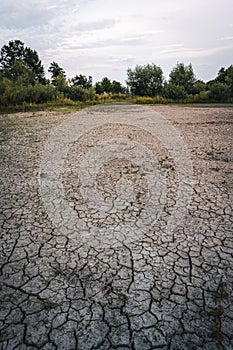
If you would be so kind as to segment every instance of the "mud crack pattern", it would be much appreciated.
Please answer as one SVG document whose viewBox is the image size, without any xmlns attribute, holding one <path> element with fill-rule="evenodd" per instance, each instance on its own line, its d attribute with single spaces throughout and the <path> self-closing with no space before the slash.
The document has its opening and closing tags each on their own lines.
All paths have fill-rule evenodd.
<svg viewBox="0 0 233 350">
<path fill-rule="evenodd" d="M 0 349 L 86 350 L 93 349 L 167 349 L 171 350 L 186 349 L 233 349 L 233 324 L 232 287 L 233 283 L 232 194 L 232 137 L 233 109 L 226 108 L 147 107 L 151 114 L 155 110 L 168 120 L 178 131 L 189 152 L 193 168 L 193 176 L 191 186 L 193 190 L 183 219 L 168 232 L 167 225 L 176 208 L 180 177 L 176 160 L 170 148 L 147 130 L 134 125 L 135 120 L 131 114 L 146 122 L 144 109 L 136 106 L 97 106 L 77 114 L 81 124 L 83 112 L 90 121 L 90 130 L 71 144 L 64 160 L 60 178 L 66 203 L 83 226 L 74 237 L 65 215 L 60 219 L 68 225 L 56 225 L 44 204 L 38 179 L 45 180 L 48 174 L 41 172 L 41 158 L 51 131 L 71 116 L 51 112 L 25 113 L 1 116 L 1 131 L 0 138 L 1 160 L 0 222 L 1 230 Z M 138 159 L 146 147 L 148 156 L 154 155 L 159 180 L 166 185 L 155 199 L 162 211 L 155 221 L 144 218 L 145 225 L 136 226 L 143 214 L 150 197 L 149 185 L 147 176 L 151 168 L 140 159 L 133 160 L 123 156 L 123 151 L 129 152 L 131 140 L 135 148 L 139 146 Z M 111 139 L 117 139 L 122 155 L 114 158 L 107 156 L 95 177 L 96 193 L 101 193 L 101 207 L 96 206 L 95 197 L 88 204 L 87 195 L 91 182 L 80 183 L 80 175 L 87 179 L 92 176 L 94 148 L 99 147 L 105 150 Z M 103 126 L 92 126 L 95 115 L 105 116 Z M 122 119 L 113 125 L 111 117 L 115 113 L 122 115 Z M 115 236 L 105 236 L 113 227 Z"/>
</svg>

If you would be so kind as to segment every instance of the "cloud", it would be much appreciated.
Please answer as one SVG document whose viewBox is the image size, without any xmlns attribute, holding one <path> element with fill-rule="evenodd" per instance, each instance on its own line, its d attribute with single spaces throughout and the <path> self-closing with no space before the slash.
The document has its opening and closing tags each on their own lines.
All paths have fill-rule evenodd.
<svg viewBox="0 0 233 350">
<path fill-rule="evenodd" d="M 79 22 L 70 26 L 73 31 L 82 32 L 88 32 L 93 31 L 106 29 L 111 28 L 114 26 L 117 21 L 116 19 L 102 19 L 104 20 L 95 21 L 83 22 Z"/>
<path fill-rule="evenodd" d="M 72 1 L 54 0 L 43 0 L 37 1 L 25 0 L 21 1 L 9 0 L 1 0 L 1 20 L 0 27 L 8 29 L 21 29 L 46 25 L 53 19 L 57 16 L 63 15 L 66 10 L 69 10 L 73 3 L 74 9 L 78 10 L 78 1 L 70 0 Z"/>
<path fill-rule="evenodd" d="M 227 40 L 233 40 L 233 36 L 225 36 L 227 37 L 223 37 L 218 40 L 224 41 Z"/>
<path fill-rule="evenodd" d="M 127 1 L 122 0 L 52 0 L 0 0 L 1 19 L 0 26 L 1 30 L 0 45 L 4 45 L 10 40 L 18 39 L 37 51 L 46 69 L 54 59 L 66 70 L 67 76 L 72 76 L 77 73 L 90 74 L 97 79 L 104 75 L 123 81 L 129 64 L 132 68 L 137 64 L 145 64 L 153 62 L 162 67 L 167 73 L 178 61 L 186 63 L 192 62 L 206 79 L 211 78 L 220 66 L 226 66 L 231 64 L 233 55 L 232 34 L 232 18 L 233 4 L 232 0 L 224 0 L 224 5 L 218 0 L 206 0 L 205 7 L 209 11 L 203 11 L 203 0 L 142 0 Z"/>
<path fill-rule="evenodd" d="M 124 47 L 129 47 L 129 48 L 142 46 L 149 45 L 150 40 L 153 40 L 154 36 L 162 32 L 162 30 L 158 30 L 156 31 L 146 32 L 138 34 L 130 35 L 124 35 L 117 32 L 115 34 L 104 36 L 107 38 L 103 40 L 104 35 L 94 36 L 96 35 L 91 35 L 88 37 L 68 38 L 64 47 L 65 50 L 99 50 L 103 48 Z"/>
</svg>

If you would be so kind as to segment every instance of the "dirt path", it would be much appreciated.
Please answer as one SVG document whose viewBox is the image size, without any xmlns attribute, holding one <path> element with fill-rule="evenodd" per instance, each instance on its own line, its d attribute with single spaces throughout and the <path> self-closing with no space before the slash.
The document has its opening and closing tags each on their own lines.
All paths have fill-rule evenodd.
<svg viewBox="0 0 233 350">
<path fill-rule="evenodd" d="M 0 349 L 86 350 L 93 349 L 171 349 L 198 350 L 233 349 L 233 272 L 232 203 L 233 188 L 232 161 L 233 108 L 227 108 L 115 105 L 93 107 L 71 115 L 51 112 L 23 113 L 0 116 L 0 209 L 1 261 L 0 316 L 1 324 Z"/>
</svg>

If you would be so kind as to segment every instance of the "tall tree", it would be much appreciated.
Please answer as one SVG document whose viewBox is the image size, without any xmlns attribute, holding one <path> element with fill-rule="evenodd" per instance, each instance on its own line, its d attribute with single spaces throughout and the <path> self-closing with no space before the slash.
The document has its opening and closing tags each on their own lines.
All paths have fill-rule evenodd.
<svg viewBox="0 0 233 350">
<path fill-rule="evenodd" d="M 192 94 L 194 92 L 194 88 L 196 79 L 193 70 L 192 66 L 190 63 L 187 67 L 182 63 L 177 63 L 177 64 L 172 70 L 169 76 L 170 78 L 169 82 L 173 85 L 178 86 L 182 86 L 188 94 Z"/>
<path fill-rule="evenodd" d="M 223 67 L 219 70 L 217 78 L 215 80 L 216 82 L 220 82 L 226 84 L 227 84 L 230 89 L 230 93 L 232 97 L 233 95 L 233 65 L 230 65 L 227 69 L 223 68 Z"/>
<path fill-rule="evenodd" d="M 106 92 L 107 93 L 112 92 L 112 87 L 111 80 L 109 78 L 105 77 L 104 77 L 101 82 L 102 92 Z"/>
<path fill-rule="evenodd" d="M 233 65 L 232 65 L 228 67 L 226 71 L 227 72 L 225 80 L 226 84 L 229 86 L 230 90 L 231 97 L 233 97 Z"/>
<path fill-rule="evenodd" d="M 50 65 L 48 71 L 51 75 L 52 80 L 52 84 L 56 86 L 59 80 L 60 83 L 62 81 L 60 80 L 66 81 L 66 76 L 65 72 L 63 68 L 59 66 L 59 64 L 53 61 Z"/>
<path fill-rule="evenodd" d="M 150 96 L 152 97 L 156 95 L 161 93 L 162 89 L 163 81 L 163 74 L 162 69 L 154 64 L 149 64 L 145 66 L 141 66 L 137 65 L 134 70 L 130 69 L 127 70 L 127 74 L 128 76 L 127 80 L 127 84 L 130 90 L 133 95 L 144 96 Z"/>
<path fill-rule="evenodd" d="M 45 74 L 44 69 L 40 60 L 37 52 L 28 47 L 25 47 L 24 43 L 19 40 L 15 40 L 13 41 L 9 41 L 9 44 L 2 47 L 0 53 L 0 67 L 4 75 L 9 78 L 14 80 L 17 79 L 19 72 L 19 66 L 24 66 L 25 69 L 29 71 L 27 72 L 32 75 L 34 80 L 44 84 L 46 83 Z"/>
<path fill-rule="evenodd" d="M 81 75 L 76 75 L 75 77 L 70 80 L 71 85 L 74 86 L 79 86 L 85 89 L 88 89 L 92 87 L 92 78 L 90 75 L 88 78 L 84 75 L 80 74 Z"/>
<path fill-rule="evenodd" d="M 216 79 L 214 80 L 221 83 L 225 83 L 225 80 L 227 73 L 226 69 L 224 67 L 220 67 L 222 68 L 218 71 L 218 75 Z"/>
<path fill-rule="evenodd" d="M 116 94 L 123 93 L 127 92 L 126 91 L 125 87 L 124 86 L 123 87 L 121 83 L 115 80 L 113 80 L 112 83 L 112 92 Z"/>
<path fill-rule="evenodd" d="M 104 77 L 101 81 L 96 83 L 95 85 L 95 89 L 97 94 L 101 94 L 105 92 L 108 93 L 112 92 L 112 84 L 110 79 L 106 77 Z"/>
</svg>

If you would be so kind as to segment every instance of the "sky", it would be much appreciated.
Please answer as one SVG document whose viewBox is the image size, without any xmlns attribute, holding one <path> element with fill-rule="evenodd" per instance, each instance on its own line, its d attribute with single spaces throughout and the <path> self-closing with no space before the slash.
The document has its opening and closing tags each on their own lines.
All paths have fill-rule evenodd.
<svg viewBox="0 0 233 350">
<path fill-rule="evenodd" d="M 57 62 L 65 71 L 68 78 L 72 78 L 77 74 L 92 75 L 94 83 L 106 76 L 124 83 L 127 78 L 127 68 L 154 63 L 163 69 L 164 77 L 167 79 L 171 70 L 177 63 L 192 64 L 196 77 L 205 81 L 215 78 L 219 69 L 233 64 L 233 0 L 105 0 L 0 0 L 0 48 L 11 40 L 19 39 L 27 46 L 37 51 L 46 71 L 52 61 Z"/>
</svg>

